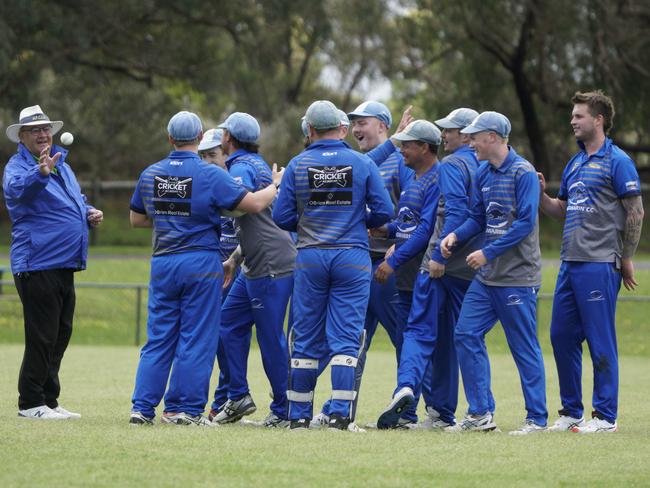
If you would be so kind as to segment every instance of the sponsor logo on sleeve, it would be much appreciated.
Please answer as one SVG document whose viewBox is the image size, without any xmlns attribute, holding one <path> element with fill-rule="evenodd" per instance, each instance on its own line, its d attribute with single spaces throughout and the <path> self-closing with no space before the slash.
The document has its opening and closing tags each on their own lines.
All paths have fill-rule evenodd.
<svg viewBox="0 0 650 488">
<path fill-rule="evenodd" d="M 636 180 L 632 180 L 625 183 L 626 188 L 628 191 L 632 191 L 639 190 L 639 186 L 637 181 Z"/>
</svg>

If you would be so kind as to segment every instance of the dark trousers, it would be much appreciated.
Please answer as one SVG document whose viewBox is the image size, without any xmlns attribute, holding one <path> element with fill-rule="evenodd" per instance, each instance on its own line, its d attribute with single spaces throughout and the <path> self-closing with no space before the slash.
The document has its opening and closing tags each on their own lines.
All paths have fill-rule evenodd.
<svg viewBox="0 0 650 488">
<path fill-rule="evenodd" d="M 58 405 L 57 399 L 60 392 L 60 386 L 58 374 L 62 358 L 69 342 L 72 332 L 72 326 L 75 304 L 74 271 L 67 269 L 55 269 L 22 273 L 13 277 L 23 306 L 25 337 L 25 349 L 18 382 L 19 398 L 19 410 L 45 405 L 55 409 Z"/>
</svg>

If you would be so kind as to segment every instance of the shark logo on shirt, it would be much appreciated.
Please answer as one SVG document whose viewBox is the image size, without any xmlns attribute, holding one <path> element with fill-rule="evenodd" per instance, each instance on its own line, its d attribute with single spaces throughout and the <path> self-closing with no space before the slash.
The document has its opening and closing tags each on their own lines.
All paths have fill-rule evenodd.
<svg viewBox="0 0 650 488">
<path fill-rule="evenodd" d="M 508 225 L 508 217 L 509 209 L 500 203 L 492 201 L 488 205 L 486 212 L 486 222 L 487 228 L 485 232 L 495 234 L 504 234 L 506 231 L 504 227 Z"/>
</svg>

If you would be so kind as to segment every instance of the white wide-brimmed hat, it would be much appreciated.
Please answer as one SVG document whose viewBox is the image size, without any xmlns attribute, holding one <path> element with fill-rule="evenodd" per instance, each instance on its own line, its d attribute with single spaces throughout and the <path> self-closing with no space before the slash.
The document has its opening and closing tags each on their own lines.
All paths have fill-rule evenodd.
<svg viewBox="0 0 650 488">
<path fill-rule="evenodd" d="M 39 105 L 36 105 L 25 108 L 20 112 L 19 123 L 8 126 L 6 130 L 7 137 L 13 142 L 18 143 L 20 142 L 19 133 L 22 127 L 43 125 L 48 124 L 52 125 L 51 134 L 55 135 L 64 125 L 62 121 L 51 121 L 47 115 L 43 111 Z"/>
</svg>

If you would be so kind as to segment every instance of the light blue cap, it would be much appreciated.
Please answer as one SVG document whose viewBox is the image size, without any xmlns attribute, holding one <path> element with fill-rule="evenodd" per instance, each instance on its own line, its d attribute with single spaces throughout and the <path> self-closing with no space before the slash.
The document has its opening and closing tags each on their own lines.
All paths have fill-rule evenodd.
<svg viewBox="0 0 650 488">
<path fill-rule="evenodd" d="M 306 121 L 306 117 L 304 115 L 301 120 L 301 129 L 304 137 L 308 137 L 309 135 L 309 129 Z"/>
<path fill-rule="evenodd" d="M 341 126 L 341 120 L 336 106 L 332 102 L 325 100 L 320 100 L 312 103 L 307 110 L 305 116 L 305 120 L 307 124 L 317 130 L 335 129 Z"/>
<path fill-rule="evenodd" d="M 234 112 L 221 124 L 218 127 L 218 128 L 227 130 L 233 137 L 239 141 L 246 143 L 256 143 L 259 139 L 261 130 L 259 124 L 255 118 L 248 113 Z"/>
<path fill-rule="evenodd" d="M 170 120 L 167 127 L 168 132 L 172 139 L 176 141 L 190 141 L 196 139 L 202 131 L 202 124 L 200 118 L 194 113 L 186 111 L 181 111 L 174 115 Z"/>
<path fill-rule="evenodd" d="M 497 112 L 491 111 L 481 112 L 481 114 L 475 118 L 469 126 L 461 130 L 461 133 L 470 134 L 487 131 L 492 131 L 504 138 L 508 137 L 511 131 L 511 124 L 507 117 Z"/>
<path fill-rule="evenodd" d="M 441 131 L 432 123 L 425 120 L 415 120 L 407 125 L 405 129 L 401 132 L 392 136 L 392 138 L 401 141 L 418 141 L 436 145 L 441 145 Z"/>
<path fill-rule="evenodd" d="M 220 146 L 222 141 L 223 131 L 222 129 L 210 129 L 204 133 L 203 137 L 198 147 L 198 151 L 203 151 L 211 149 Z"/>
<path fill-rule="evenodd" d="M 392 117 L 389 109 L 382 103 L 374 101 L 366 101 L 361 104 L 352 112 L 348 113 L 349 120 L 354 120 L 355 118 L 374 117 L 385 123 L 387 127 L 390 127 L 392 123 Z"/>
<path fill-rule="evenodd" d="M 444 129 L 462 129 L 470 125 L 472 122 L 479 114 L 478 112 L 470 108 L 457 108 L 451 112 L 445 117 L 435 121 L 436 125 Z"/>
<path fill-rule="evenodd" d="M 350 121 L 346 113 L 342 110 L 338 109 L 339 117 L 340 117 L 341 125 L 344 127 L 349 127 L 350 125 Z"/>
</svg>

